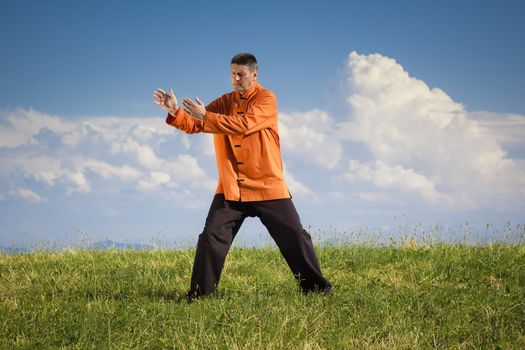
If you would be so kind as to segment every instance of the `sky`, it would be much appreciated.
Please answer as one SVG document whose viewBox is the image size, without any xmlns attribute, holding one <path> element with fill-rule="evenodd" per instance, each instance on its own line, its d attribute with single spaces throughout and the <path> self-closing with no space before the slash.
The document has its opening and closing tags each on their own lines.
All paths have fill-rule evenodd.
<svg viewBox="0 0 525 350">
<path fill-rule="evenodd" d="M 199 96 L 206 103 L 230 91 L 229 61 L 237 52 L 252 52 L 259 61 L 259 83 L 276 94 L 279 106 L 279 126 L 286 179 L 303 224 L 321 241 L 372 233 L 384 238 L 414 233 L 459 236 L 466 232 L 496 240 L 525 223 L 525 47 L 522 43 L 525 32 L 523 1 L 281 1 L 249 2 L 167 1 L 160 3 L 141 1 L 2 1 L 0 8 L 0 246 L 66 246 L 105 239 L 159 245 L 193 245 L 201 231 L 216 185 L 217 175 L 211 134 L 186 135 L 165 124 L 165 113 L 151 102 L 154 89 L 172 87 L 179 98 Z M 236 240 L 249 246 L 269 239 L 265 229 L 255 218 L 244 225 Z"/>
</svg>

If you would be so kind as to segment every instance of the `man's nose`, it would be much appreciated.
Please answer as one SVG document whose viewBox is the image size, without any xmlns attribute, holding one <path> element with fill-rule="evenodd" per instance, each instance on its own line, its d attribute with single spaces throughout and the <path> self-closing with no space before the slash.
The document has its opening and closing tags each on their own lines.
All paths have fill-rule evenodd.
<svg viewBox="0 0 525 350">
<path fill-rule="evenodd" d="M 241 77 L 240 79 L 240 76 L 236 75 L 235 78 L 236 81 L 240 81 Z"/>
</svg>

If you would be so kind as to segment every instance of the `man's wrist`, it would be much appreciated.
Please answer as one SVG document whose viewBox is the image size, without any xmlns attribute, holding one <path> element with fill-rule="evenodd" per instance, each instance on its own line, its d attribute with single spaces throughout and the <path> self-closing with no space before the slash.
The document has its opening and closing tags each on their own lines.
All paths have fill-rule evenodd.
<svg viewBox="0 0 525 350">
<path fill-rule="evenodd" d="M 175 116 L 177 111 L 178 111 L 179 108 L 175 108 L 177 109 L 168 109 L 168 113 L 173 116 Z"/>
</svg>

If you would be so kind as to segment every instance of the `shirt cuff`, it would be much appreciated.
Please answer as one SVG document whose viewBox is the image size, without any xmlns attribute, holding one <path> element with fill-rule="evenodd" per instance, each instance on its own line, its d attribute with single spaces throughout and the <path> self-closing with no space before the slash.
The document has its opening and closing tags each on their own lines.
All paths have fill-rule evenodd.
<svg viewBox="0 0 525 350">
<path fill-rule="evenodd" d="M 173 115 L 170 113 L 169 112 L 166 118 L 166 123 L 173 126 L 176 126 L 177 116 L 178 116 L 182 113 L 181 108 L 180 108 L 176 111 L 175 115 Z"/>
<path fill-rule="evenodd" d="M 217 115 L 214 113 L 206 111 L 205 116 L 203 131 L 206 133 L 214 133 L 216 130 L 216 125 Z"/>
</svg>

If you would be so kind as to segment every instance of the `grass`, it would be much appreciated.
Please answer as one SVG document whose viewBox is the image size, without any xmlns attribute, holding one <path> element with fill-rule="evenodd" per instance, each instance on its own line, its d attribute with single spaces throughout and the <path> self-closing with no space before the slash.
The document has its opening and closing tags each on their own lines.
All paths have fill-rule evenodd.
<svg viewBox="0 0 525 350">
<path fill-rule="evenodd" d="M 525 246 L 506 244 L 479 246 L 437 244 L 432 246 L 408 245 L 395 247 L 363 246 L 316 247 L 325 274 L 335 285 L 335 293 L 329 297 L 300 294 L 282 257 L 275 248 L 234 248 L 228 257 L 217 296 L 189 304 L 179 300 L 187 290 L 195 250 L 107 251 L 74 250 L 61 252 L 36 252 L 18 255 L 0 254 L 0 349 L 37 349 L 56 348 L 79 349 L 396 349 L 525 349 Z"/>
</svg>

